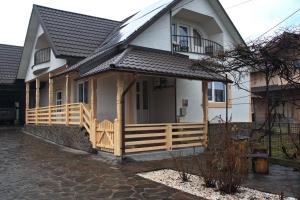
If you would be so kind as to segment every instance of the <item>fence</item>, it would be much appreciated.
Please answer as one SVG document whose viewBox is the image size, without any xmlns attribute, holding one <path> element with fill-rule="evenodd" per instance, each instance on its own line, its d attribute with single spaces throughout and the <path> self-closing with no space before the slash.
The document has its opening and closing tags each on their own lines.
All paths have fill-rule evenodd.
<svg viewBox="0 0 300 200">
<path fill-rule="evenodd" d="M 282 159 L 293 159 L 293 158 L 297 152 L 297 148 L 300 148 L 300 125 L 297 123 L 274 123 L 273 128 L 272 126 L 271 143 L 271 151 L 272 157 Z M 269 137 L 270 136 L 266 135 L 262 138 L 261 142 L 267 149 L 269 146 Z"/>
</svg>

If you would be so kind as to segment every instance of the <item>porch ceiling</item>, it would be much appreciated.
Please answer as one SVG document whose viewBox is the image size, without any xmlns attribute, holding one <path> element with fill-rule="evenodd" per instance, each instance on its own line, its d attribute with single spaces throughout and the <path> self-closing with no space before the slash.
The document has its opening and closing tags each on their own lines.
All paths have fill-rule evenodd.
<svg viewBox="0 0 300 200">
<path fill-rule="evenodd" d="M 170 52 L 138 47 L 130 47 L 121 53 L 102 63 L 98 65 L 94 68 L 87 72 L 81 75 L 82 79 L 84 77 L 91 76 L 96 74 L 113 70 L 117 71 L 132 72 L 143 74 L 155 75 L 160 76 L 174 77 L 198 80 L 219 81 L 225 82 L 226 81 L 225 77 L 214 72 L 208 69 L 197 65 L 187 56 L 182 55 L 178 54 L 171 54 Z"/>
</svg>

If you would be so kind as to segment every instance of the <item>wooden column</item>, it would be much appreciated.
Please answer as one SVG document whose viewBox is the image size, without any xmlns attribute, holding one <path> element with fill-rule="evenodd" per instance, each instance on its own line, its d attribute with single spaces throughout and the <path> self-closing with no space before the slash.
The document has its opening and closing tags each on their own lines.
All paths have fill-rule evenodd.
<svg viewBox="0 0 300 200">
<path fill-rule="evenodd" d="M 40 82 L 38 78 L 36 78 L 36 106 L 34 107 L 39 108 L 40 106 Z"/>
<path fill-rule="evenodd" d="M 96 118 L 97 114 L 97 94 L 96 92 L 97 86 L 95 78 L 90 78 L 90 92 L 91 90 L 90 95 L 91 111 L 92 118 Z"/>
<path fill-rule="evenodd" d="M 117 82 L 117 103 L 116 101 L 117 109 L 117 119 L 115 120 L 114 131 L 114 155 L 119 156 L 123 155 L 122 154 L 122 149 L 121 151 L 122 143 L 122 104 L 122 95 L 124 88 L 124 81 L 122 76 L 120 75 L 118 75 Z"/>
<path fill-rule="evenodd" d="M 171 151 L 172 149 L 172 126 L 173 125 L 169 124 L 167 125 L 166 126 L 166 131 L 165 129 L 166 139 L 166 143 L 167 151 Z"/>
<path fill-rule="evenodd" d="M 65 115 L 66 115 L 65 119 L 66 121 L 65 120 L 66 125 L 69 125 L 69 105 L 68 107 L 69 103 L 69 75 L 66 75 L 65 90 Z"/>
<path fill-rule="evenodd" d="M 51 108 L 53 105 L 53 84 L 52 73 L 49 73 L 49 84 L 48 88 L 49 86 L 48 91 L 48 106 L 49 104 L 48 111 L 48 124 L 50 125 L 52 122 L 52 115 L 51 111 L 52 112 Z"/>
<path fill-rule="evenodd" d="M 204 131 L 205 136 L 205 140 L 204 145 L 208 146 L 208 82 L 206 81 L 202 81 L 202 92 L 203 100 L 202 98 L 203 114 Z"/>
<path fill-rule="evenodd" d="M 40 82 L 38 78 L 36 78 L 36 100 L 35 104 L 36 102 L 35 109 L 35 121 L 37 125 L 38 123 L 38 111 L 40 104 Z"/>
<path fill-rule="evenodd" d="M 26 114 L 25 119 L 25 123 L 28 124 L 28 111 L 29 107 L 30 95 L 30 83 L 28 82 L 26 82 L 26 110 L 25 108 L 26 111 L 25 116 Z"/>
<path fill-rule="evenodd" d="M 91 122 L 92 122 L 91 126 L 91 130 L 90 141 L 92 142 L 93 148 L 96 148 L 96 122 L 97 124 L 96 115 L 97 106 L 96 103 L 96 94 L 97 96 L 95 89 L 96 91 L 95 84 L 95 79 L 92 77 L 89 82 L 90 84 L 90 98 L 91 116 Z"/>
</svg>

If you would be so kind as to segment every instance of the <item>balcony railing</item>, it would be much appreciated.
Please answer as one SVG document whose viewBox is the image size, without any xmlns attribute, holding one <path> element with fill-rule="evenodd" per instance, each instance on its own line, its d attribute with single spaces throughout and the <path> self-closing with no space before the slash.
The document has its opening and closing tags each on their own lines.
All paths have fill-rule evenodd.
<svg viewBox="0 0 300 200">
<path fill-rule="evenodd" d="M 48 62 L 50 61 L 50 55 L 51 49 L 49 48 L 45 48 L 43 49 L 38 50 L 35 52 L 34 61 L 34 65 L 36 65 Z"/>
<path fill-rule="evenodd" d="M 207 55 L 211 56 L 215 56 L 224 51 L 223 46 L 213 41 L 205 39 L 199 37 L 187 36 L 178 35 L 174 35 L 172 36 L 173 50 L 175 52 L 179 52 L 194 53 Z"/>
</svg>

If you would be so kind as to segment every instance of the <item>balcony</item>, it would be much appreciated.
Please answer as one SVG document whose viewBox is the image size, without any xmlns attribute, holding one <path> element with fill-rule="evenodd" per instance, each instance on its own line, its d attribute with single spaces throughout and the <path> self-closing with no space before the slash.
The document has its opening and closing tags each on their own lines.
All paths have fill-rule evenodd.
<svg viewBox="0 0 300 200">
<path fill-rule="evenodd" d="M 49 48 L 42 48 L 44 49 L 40 49 L 35 52 L 34 59 L 34 65 L 37 65 L 48 62 L 50 61 L 50 57 L 51 49 Z"/>
<path fill-rule="evenodd" d="M 45 63 L 50 62 L 51 50 L 50 48 L 44 48 L 36 51 L 34 55 L 34 65 L 32 66 L 33 72 L 33 74 L 37 75 L 42 72 L 46 70 L 51 66 L 49 65 L 42 65 Z"/>
<path fill-rule="evenodd" d="M 223 46 L 213 41 L 199 37 L 190 36 L 176 35 L 172 35 L 172 47 L 174 52 L 193 53 L 197 54 L 201 54 L 211 56 L 215 56 L 224 51 Z"/>
</svg>

